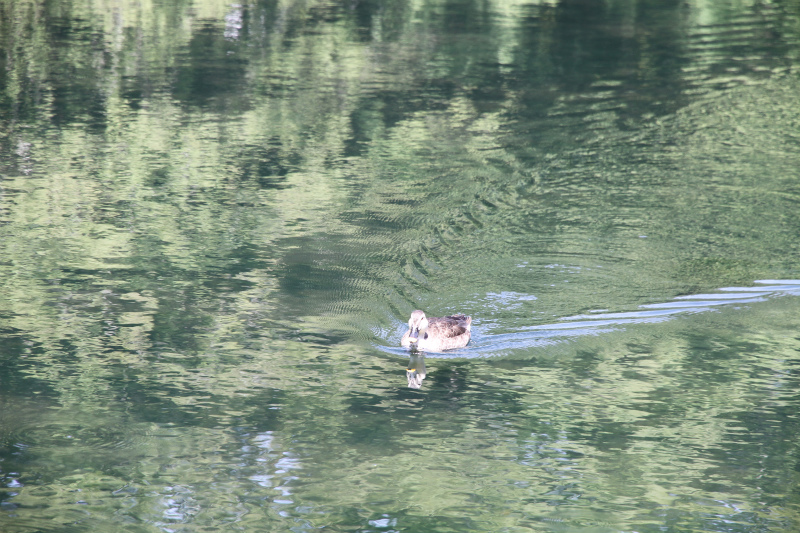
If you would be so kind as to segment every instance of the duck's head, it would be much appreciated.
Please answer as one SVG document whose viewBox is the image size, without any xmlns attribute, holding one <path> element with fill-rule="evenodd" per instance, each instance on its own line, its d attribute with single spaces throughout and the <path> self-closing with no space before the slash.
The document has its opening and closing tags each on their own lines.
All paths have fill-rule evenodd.
<svg viewBox="0 0 800 533">
<path fill-rule="evenodd" d="M 424 333 L 428 326 L 428 321 L 423 311 L 419 310 L 414 310 L 408 322 L 410 332 L 409 333 L 409 341 L 413 343 L 417 342 L 421 334 L 424 338 Z"/>
</svg>

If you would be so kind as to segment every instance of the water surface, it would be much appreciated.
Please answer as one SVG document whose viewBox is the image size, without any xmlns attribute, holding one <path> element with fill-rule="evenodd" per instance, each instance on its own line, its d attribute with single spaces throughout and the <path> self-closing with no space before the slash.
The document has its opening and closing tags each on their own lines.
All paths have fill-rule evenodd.
<svg viewBox="0 0 800 533">
<path fill-rule="evenodd" d="M 390 531 L 795 532 L 800 525 L 799 461 L 800 249 L 800 9 L 796 2 L 587 2 L 581 1 L 323 2 L 21 2 L 0 0 L 0 416 L 0 530 L 10 533 L 40 531 Z M 417 307 L 434 316 L 461 311 L 473 317 L 473 341 L 467 349 L 412 358 L 398 345 L 407 318 Z"/>
</svg>

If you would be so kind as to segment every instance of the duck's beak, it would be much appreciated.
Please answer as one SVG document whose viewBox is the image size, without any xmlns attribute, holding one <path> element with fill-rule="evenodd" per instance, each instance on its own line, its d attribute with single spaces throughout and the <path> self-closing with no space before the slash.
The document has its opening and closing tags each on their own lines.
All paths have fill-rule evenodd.
<svg viewBox="0 0 800 533">
<path fill-rule="evenodd" d="M 413 343 L 414 343 L 418 341 L 419 329 L 417 328 L 411 328 L 409 336 L 409 341 Z"/>
</svg>

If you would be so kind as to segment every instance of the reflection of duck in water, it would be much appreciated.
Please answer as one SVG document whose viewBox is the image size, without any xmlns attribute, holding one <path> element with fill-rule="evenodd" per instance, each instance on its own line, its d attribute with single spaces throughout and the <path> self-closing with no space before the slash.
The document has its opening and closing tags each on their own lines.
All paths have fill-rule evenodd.
<svg viewBox="0 0 800 533">
<path fill-rule="evenodd" d="M 424 356 L 421 352 L 412 352 L 410 360 L 406 371 L 409 388 L 420 389 L 423 381 L 426 377 L 426 368 Z"/>
<path fill-rule="evenodd" d="M 409 330 L 401 339 L 401 346 L 415 348 L 426 351 L 440 352 L 445 350 L 464 347 L 469 343 L 471 336 L 471 317 L 460 314 L 443 317 L 435 317 L 427 318 L 422 310 L 414 310 L 408 322 Z"/>
</svg>

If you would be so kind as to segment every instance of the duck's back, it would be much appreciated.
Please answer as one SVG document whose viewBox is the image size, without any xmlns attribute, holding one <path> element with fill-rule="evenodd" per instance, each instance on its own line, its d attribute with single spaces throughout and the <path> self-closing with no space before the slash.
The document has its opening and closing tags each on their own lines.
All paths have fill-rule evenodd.
<svg viewBox="0 0 800 533">
<path fill-rule="evenodd" d="M 454 337 L 469 332 L 471 328 L 471 317 L 461 314 L 442 317 L 432 317 L 428 319 L 429 321 L 428 332 L 434 331 L 436 335 L 441 335 L 447 337 Z"/>
<path fill-rule="evenodd" d="M 441 351 L 449 349 L 464 347 L 468 344 L 471 336 L 471 317 L 461 314 L 442 317 L 432 317 L 428 319 L 429 323 L 426 333 L 426 338 L 420 340 L 420 348 L 424 350 Z"/>
</svg>

